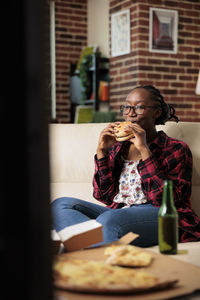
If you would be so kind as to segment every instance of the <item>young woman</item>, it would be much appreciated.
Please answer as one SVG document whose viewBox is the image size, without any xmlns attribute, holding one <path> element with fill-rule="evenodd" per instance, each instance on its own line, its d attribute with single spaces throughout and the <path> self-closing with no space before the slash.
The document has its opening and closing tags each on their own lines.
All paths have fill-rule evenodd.
<svg viewBox="0 0 200 300">
<path fill-rule="evenodd" d="M 192 169 L 192 156 L 189 148 L 185 143 L 169 137 L 162 131 L 157 132 L 155 125 L 164 124 L 168 120 L 173 118 L 178 122 L 174 108 L 170 105 L 166 104 L 159 90 L 152 86 L 139 86 L 132 90 L 127 97 L 121 109 L 124 119 L 132 123 L 126 127 L 134 133 L 134 137 L 127 142 L 116 142 L 114 134 L 116 123 L 111 123 L 101 132 L 95 157 L 95 171 L 93 183 L 94 189 L 94 196 L 98 201 L 103 202 L 106 206 L 91 203 L 74 198 L 65 197 L 56 199 L 52 204 L 53 218 L 53 225 L 57 232 L 68 226 L 86 221 L 94 218 L 103 225 L 103 232 L 104 240 L 102 244 L 114 241 L 130 231 L 138 233 L 139 237 L 132 244 L 143 247 L 154 245 L 158 243 L 158 211 L 162 201 L 163 181 L 168 178 L 173 181 L 175 203 L 179 216 L 179 241 L 184 242 L 200 240 L 200 221 L 198 217 L 192 210 L 190 202 Z"/>
</svg>

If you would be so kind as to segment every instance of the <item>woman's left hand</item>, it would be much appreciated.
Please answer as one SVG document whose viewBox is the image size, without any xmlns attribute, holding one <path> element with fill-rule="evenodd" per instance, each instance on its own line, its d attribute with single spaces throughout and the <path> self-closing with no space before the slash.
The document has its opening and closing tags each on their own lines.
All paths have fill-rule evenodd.
<svg viewBox="0 0 200 300">
<path fill-rule="evenodd" d="M 131 123 L 133 124 L 127 125 L 127 129 L 131 130 L 134 134 L 134 137 L 129 140 L 130 142 L 134 144 L 138 151 L 141 153 L 142 159 L 145 159 L 151 155 L 151 152 L 148 146 L 146 136 L 146 132 L 140 125 L 136 123 Z"/>
</svg>

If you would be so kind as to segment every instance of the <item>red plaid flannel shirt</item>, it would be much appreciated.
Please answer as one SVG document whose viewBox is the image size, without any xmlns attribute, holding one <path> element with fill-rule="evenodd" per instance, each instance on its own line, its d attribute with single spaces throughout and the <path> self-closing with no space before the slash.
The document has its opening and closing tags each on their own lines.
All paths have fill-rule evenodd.
<svg viewBox="0 0 200 300">
<path fill-rule="evenodd" d="M 169 137 L 161 130 L 149 147 L 152 153 L 151 157 L 143 161 L 141 160 L 138 165 L 138 170 L 141 177 L 142 189 L 146 197 L 148 202 L 155 206 L 160 207 L 162 199 L 163 187 L 163 180 L 168 179 L 173 180 L 174 200 L 179 216 L 179 236 L 181 242 L 186 242 L 200 240 L 200 220 L 196 214 L 192 210 L 190 201 L 191 195 L 192 161 L 192 155 L 188 146 L 183 142 Z M 123 162 L 120 154 L 123 148 L 126 143 L 116 143 L 110 150 L 107 155 L 107 156 L 99 160 L 95 157 L 95 172 L 93 180 L 94 192 L 94 197 L 105 204 L 112 209 L 121 208 L 124 204 L 112 202 L 119 189 L 119 179 L 122 168 Z"/>
</svg>

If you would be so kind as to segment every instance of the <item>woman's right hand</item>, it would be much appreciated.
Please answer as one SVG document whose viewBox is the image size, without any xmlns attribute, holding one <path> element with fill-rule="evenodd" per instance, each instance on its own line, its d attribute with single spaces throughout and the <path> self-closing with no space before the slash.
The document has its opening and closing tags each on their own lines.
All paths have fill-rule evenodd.
<svg viewBox="0 0 200 300">
<path fill-rule="evenodd" d="M 104 128 L 100 134 L 100 135 L 97 148 L 97 159 L 101 159 L 101 158 L 105 157 L 106 154 L 109 148 L 112 147 L 113 144 L 116 143 L 114 132 L 114 127 L 120 123 L 118 122 L 114 122 L 116 123 L 111 123 L 106 127 Z"/>
</svg>

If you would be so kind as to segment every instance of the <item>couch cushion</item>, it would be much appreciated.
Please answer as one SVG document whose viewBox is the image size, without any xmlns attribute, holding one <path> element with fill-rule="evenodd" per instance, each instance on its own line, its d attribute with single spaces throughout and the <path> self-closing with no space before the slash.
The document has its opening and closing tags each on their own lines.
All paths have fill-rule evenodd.
<svg viewBox="0 0 200 300">
<path fill-rule="evenodd" d="M 94 203 L 98 204 L 102 204 L 101 203 L 93 198 L 93 187 L 91 183 L 92 182 L 88 183 L 83 182 L 78 183 L 78 188 L 77 186 L 77 182 L 74 182 L 70 183 L 51 183 L 51 201 L 55 200 L 56 198 L 63 197 L 71 197 L 80 199 Z"/>
<path fill-rule="evenodd" d="M 163 126 L 164 125 L 157 126 L 157 130 L 164 130 L 168 136 L 174 137 L 187 143 L 191 150 L 193 157 L 193 164 L 192 187 L 192 196 L 191 198 L 192 206 L 195 212 L 200 216 L 200 201 L 198 201 L 198 200 L 200 193 L 200 138 L 200 123 L 188 122 L 179 122 L 178 124 L 173 122 L 168 122 Z"/>
<path fill-rule="evenodd" d="M 95 124 L 52 124 L 50 127 L 50 152 L 51 174 L 51 182 L 55 183 L 56 182 L 84 182 L 91 183 L 94 171 L 94 155 L 96 151 L 97 144 L 99 135 L 101 129 L 105 127 L 105 124 Z"/>
</svg>

